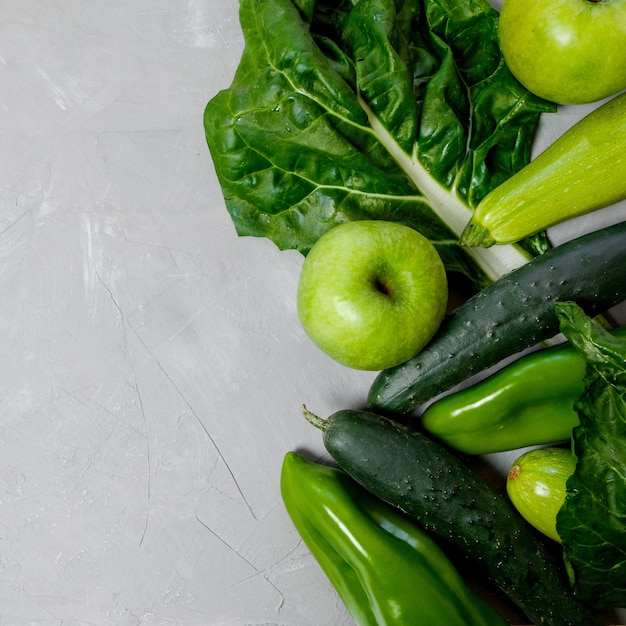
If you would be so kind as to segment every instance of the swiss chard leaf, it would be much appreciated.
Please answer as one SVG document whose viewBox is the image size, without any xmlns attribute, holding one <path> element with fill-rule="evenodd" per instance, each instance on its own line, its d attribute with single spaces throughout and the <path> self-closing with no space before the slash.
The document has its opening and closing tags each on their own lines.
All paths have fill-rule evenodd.
<svg viewBox="0 0 626 626">
<path fill-rule="evenodd" d="M 226 203 L 239 235 L 268 236 L 281 249 L 296 248 L 305 255 L 318 238 L 335 225 L 356 219 L 386 219 L 411 225 L 433 241 L 449 270 L 461 272 L 483 284 L 527 261 L 530 255 L 518 246 L 499 246 L 492 249 L 460 249 L 458 237 L 476 203 L 489 191 L 528 162 L 532 138 L 539 115 L 555 107 L 527 92 L 512 76 L 503 62 L 497 38 L 497 12 L 484 0 L 360 0 L 356 2 L 329 0 L 240 0 L 240 20 L 246 44 L 231 86 L 217 94 L 206 106 L 204 121 L 207 140 Z M 540 236 L 532 239 L 534 253 L 545 248 L 546 240 Z"/>
<path fill-rule="evenodd" d="M 557 307 L 563 333 L 587 360 L 585 390 L 576 406 L 581 424 L 573 429 L 573 443 L 577 461 L 575 472 L 568 480 L 566 499 L 557 516 L 557 529 L 562 541 L 565 560 L 573 587 L 578 595 L 602 608 L 626 606 L 626 340 L 617 338 L 596 324 L 574 303 L 559 303 Z"/>
</svg>

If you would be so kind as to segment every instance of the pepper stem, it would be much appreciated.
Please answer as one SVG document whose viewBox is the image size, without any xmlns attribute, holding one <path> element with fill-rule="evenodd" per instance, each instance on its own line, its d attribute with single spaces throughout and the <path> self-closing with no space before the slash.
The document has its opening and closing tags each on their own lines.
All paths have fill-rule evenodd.
<svg viewBox="0 0 626 626">
<path fill-rule="evenodd" d="M 325 431 L 327 427 L 327 422 L 325 419 L 321 418 L 310 411 L 303 404 L 302 409 L 303 414 L 307 421 L 315 427 L 322 431 Z"/>
</svg>

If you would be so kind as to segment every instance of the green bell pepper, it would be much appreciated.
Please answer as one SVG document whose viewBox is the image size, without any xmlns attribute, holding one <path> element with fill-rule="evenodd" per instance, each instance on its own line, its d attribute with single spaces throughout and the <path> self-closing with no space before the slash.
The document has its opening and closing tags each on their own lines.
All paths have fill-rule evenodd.
<svg viewBox="0 0 626 626">
<path fill-rule="evenodd" d="M 436 623 L 451 626 L 505 626 L 507 622 L 487 603 L 468 588 L 458 571 L 435 541 L 401 513 L 370 494 L 340 469 L 315 463 L 294 452 L 288 452 L 284 459 L 281 475 L 281 494 L 287 511 L 300 535 L 326 574 L 357 624 L 361 626 L 431 626 Z"/>
<path fill-rule="evenodd" d="M 585 359 L 569 344 L 562 344 L 523 356 L 480 382 L 439 399 L 427 407 L 418 419 L 422 428 L 450 447 L 467 454 L 483 454 L 507 451 L 529 446 L 562 442 L 570 439 L 572 429 L 579 421 L 574 405 L 583 391 L 583 378 L 586 367 Z M 626 336 L 626 327 L 610 331 L 617 336 Z"/>
</svg>

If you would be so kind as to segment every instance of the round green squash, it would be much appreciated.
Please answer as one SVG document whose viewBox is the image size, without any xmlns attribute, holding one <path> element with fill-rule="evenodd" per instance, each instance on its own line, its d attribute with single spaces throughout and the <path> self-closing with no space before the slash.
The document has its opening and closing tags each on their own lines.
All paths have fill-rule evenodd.
<svg viewBox="0 0 626 626">
<path fill-rule="evenodd" d="M 566 481 L 574 471 L 576 464 L 575 457 L 570 449 L 553 447 L 531 449 L 517 458 L 509 470 L 506 481 L 506 487 L 509 498 L 521 515 L 533 526 L 543 534 L 560 543 L 560 539 L 556 527 L 556 517 L 565 500 L 566 492 Z"/>
</svg>

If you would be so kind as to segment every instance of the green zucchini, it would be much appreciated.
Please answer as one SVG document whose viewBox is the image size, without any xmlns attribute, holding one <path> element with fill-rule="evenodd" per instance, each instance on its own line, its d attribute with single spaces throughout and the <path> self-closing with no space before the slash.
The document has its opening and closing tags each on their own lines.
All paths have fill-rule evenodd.
<svg viewBox="0 0 626 626">
<path fill-rule="evenodd" d="M 585 116 L 528 164 L 492 191 L 478 204 L 460 238 L 461 245 L 489 247 L 494 244 L 514 243 L 563 221 L 613 204 L 626 198 L 626 93 L 614 98 Z"/>
<path fill-rule="evenodd" d="M 595 315 L 626 300 L 626 221 L 585 235 L 551 249 L 487 286 L 448 315 L 429 344 L 414 357 L 404 363 L 380 372 L 371 385 L 368 398 L 369 407 L 383 413 L 406 413 L 503 360 L 558 334 L 559 326 L 554 307 L 555 301 L 575 301 L 590 315 Z"/>
<path fill-rule="evenodd" d="M 512 600 L 534 624 L 558 626 L 590 626 L 601 623 L 595 611 L 575 598 L 569 584 L 564 563 L 549 550 L 546 543 L 520 515 L 506 497 L 497 492 L 450 451 L 422 433 L 379 415 L 367 411 L 349 410 L 338 411 L 324 420 L 305 410 L 305 415 L 311 423 L 322 431 L 325 448 L 343 470 L 374 495 L 403 511 L 446 547 L 464 555 Z"/>
</svg>

